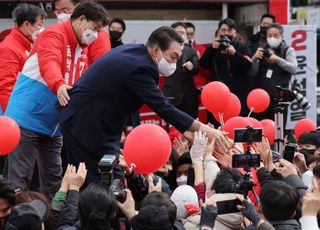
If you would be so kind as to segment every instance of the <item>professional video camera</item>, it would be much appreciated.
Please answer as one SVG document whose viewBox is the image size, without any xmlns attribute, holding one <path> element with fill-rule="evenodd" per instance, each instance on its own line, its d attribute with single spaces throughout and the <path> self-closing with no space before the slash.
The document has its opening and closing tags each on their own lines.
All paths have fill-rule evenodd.
<svg viewBox="0 0 320 230">
<path fill-rule="evenodd" d="M 299 107 L 304 110 L 308 110 L 311 106 L 311 103 L 300 93 L 301 89 L 301 87 L 297 80 L 294 80 L 292 84 L 292 86 L 291 90 L 280 86 L 276 86 L 276 98 L 275 98 L 277 102 L 291 102 L 295 100 L 297 101 Z"/>
<path fill-rule="evenodd" d="M 113 179 L 113 169 L 116 165 L 118 163 L 118 159 L 113 155 L 107 154 L 103 156 L 98 164 L 100 176 L 101 183 L 106 186 L 110 188 L 110 189 L 113 193 L 118 201 L 122 203 L 126 200 L 126 196 L 127 194 L 122 190 L 126 187 L 125 186 L 119 179 Z"/>
<path fill-rule="evenodd" d="M 244 129 L 234 129 L 235 135 L 234 141 L 240 143 L 247 143 L 247 151 L 243 154 L 234 154 L 232 157 L 232 168 L 243 168 L 247 172 L 236 186 L 238 192 L 244 194 L 245 197 L 247 197 L 249 191 L 252 191 L 257 201 L 259 201 L 258 197 L 253 189 L 256 185 L 251 179 L 252 177 L 249 170 L 253 167 L 260 167 L 260 154 L 252 154 L 250 151 L 250 145 L 255 142 L 262 142 L 262 129 L 255 129 L 249 126 Z"/>
<path fill-rule="evenodd" d="M 228 37 L 229 36 L 222 36 L 220 40 L 218 41 L 220 42 L 219 49 L 222 50 L 222 51 L 227 49 L 231 41 Z"/>
</svg>

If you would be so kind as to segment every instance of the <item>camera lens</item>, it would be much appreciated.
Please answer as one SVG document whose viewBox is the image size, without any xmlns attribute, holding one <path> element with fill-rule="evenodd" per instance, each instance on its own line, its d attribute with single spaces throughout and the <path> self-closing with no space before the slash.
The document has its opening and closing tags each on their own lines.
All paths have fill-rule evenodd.
<svg viewBox="0 0 320 230">
<path fill-rule="evenodd" d="M 295 97 L 300 108 L 304 109 L 302 110 L 307 110 L 311 107 L 311 103 L 309 103 L 309 101 L 301 94 L 296 92 L 295 95 Z"/>
</svg>

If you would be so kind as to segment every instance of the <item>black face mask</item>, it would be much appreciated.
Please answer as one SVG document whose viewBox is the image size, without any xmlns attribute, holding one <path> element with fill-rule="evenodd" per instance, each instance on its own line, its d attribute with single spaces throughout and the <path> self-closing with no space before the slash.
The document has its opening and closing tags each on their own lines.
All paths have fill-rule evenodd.
<svg viewBox="0 0 320 230">
<path fill-rule="evenodd" d="M 112 41 L 116 41 L 120 39 L 123 33 L 118 31 L 109 31 L 110 36 L 110 40 Z"/>
<path fill-rule="evenodd" d="M 315 149 L 305 149 L 303 148 L 298 151 L 303 154 L 305 158 L 307 163 L 308 163 L 308 159 L 313 156 L 314 156 Z"/>
<path fill-rule="evenodd" d="M 267 29 L 267 27 L 265 26 L 260 26 L 260 32 L 261 34 L 266 35 Z"/>
</svg>

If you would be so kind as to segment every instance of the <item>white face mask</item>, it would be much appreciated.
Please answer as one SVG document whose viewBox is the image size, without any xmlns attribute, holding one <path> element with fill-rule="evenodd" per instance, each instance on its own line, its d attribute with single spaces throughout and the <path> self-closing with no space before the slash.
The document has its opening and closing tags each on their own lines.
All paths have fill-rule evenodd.
<svg viewBox="0 0 320 230">
<path fill-rule="evenodd" d="M 163 58 L 161 50 L 160 49 L 161 59 L 158 64 L 158 69 L 160 74 L 166 77 L 170 76 L 171 75 L 175 72 L 176 68 L 176 63 L 170 63 L 164 58 Z"/>
<path fill-rule="evenodd" d="M 177 181 L 178 186 L 185 185 L 187 184 L 187 179 L 189 178 L 185 175 L 181 175 L 180 177 L 176 178 L 176 183 Z"/>
<path fill-rule="evenodd" d="M 57 15 L 58 23 L 61 23 L 66 21 L 70 19 L 71 15 L 72 14 L 65 13 L 61 13 Z"/>
<path fill-rule="evenodd" d="M 34 43 L 40 33 L 45 29 L 43 28 L 39 28 L 41 29 L 36 30 L 31 34 L 32 38 L 32 40 Z"/>
<path fill-rule="evenodd" d="M 84 44 L 88 45 L 90 44 L 97 39 L 98 35 L 98 32 L 90 29 L 87 29 L 83 32 L 81 42 Z"/>
<path fill-rule="evenodd" d="M 278 39 L 274 37 L 270 37 L 270 39 L 268 36 L 267 41 L 268 45 L 272 48 L 277 48 L 281 43 L 282 39 Z"/>
</svg>

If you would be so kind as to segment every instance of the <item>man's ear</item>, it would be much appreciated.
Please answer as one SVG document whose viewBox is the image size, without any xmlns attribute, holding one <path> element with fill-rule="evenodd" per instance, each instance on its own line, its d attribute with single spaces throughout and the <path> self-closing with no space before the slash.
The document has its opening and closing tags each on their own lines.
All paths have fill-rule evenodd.
<svg viewBox="0 0 320 230">
<path fill-rule="evenodd" d="M 157 57 L 157 55 L 160 49 L 159 45 L 156 44 L 152 46 L 151 49 L 152 56 Z"/>
</svg>

